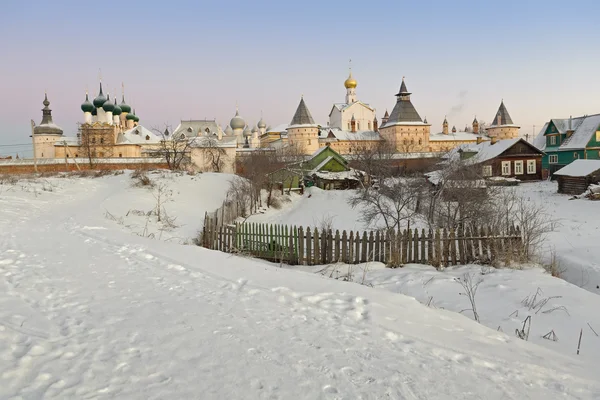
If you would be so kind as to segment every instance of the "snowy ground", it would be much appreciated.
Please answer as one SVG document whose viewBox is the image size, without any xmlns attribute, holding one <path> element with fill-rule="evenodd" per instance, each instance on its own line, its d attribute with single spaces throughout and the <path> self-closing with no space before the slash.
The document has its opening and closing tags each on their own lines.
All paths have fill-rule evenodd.
<svg viewBox="0 0 600 400">
<path fill-rule="evenodd" d="M 35 183 L 26 190 L 1 188 L 0 204 L 0 398 L 193 399 L 380 399 L 545 399 L 549 398 L 600 399 L 596 364 L 586 357 L 566 355 L 488 328 L 454 312 L 427 307 L 405 295 L 276 267 L 267 263 L 135 235 L 123 225 L 105 217 L 106 205 L 122 194 L 130 182 L 120 176 L 95 179 L 64 180 L 50 191 Z M 198 215 L 210 207 L 197 201 Z"/>
<path fill-rule="evenodd" d="M 338 264 L 326 266 L 300 267 L 305 271 L 317 273 L 327 278 L 350 281 L 410 296 L 427 306 L 453 311 L 474 319 L 471 304 L 458 280 L 468 275 L 474 283 L 481 281 L 475 296 L 476 309 L 482 324 L 515 337 L 515 331 L 523 329 L 524 322 L 529 316 L 532 324 L 525 324 L 525 331 L 529 331 L 528 341 L 570 355 L 576 354 L 580 332 L 583 328 L 580 357 L 597 364 L 600 358 L 600 316 L 597 311 L 600 307 L 600 297 L 563 280 L 552 277 L 541 268 L 530 268 L 522 270 L 496 269 L 490 267 L 472 266 L 455 267 L 439 271 L 432 267 L 420 265 L 411 265 L 398 269 L 389 269 L 379 262 L 357 265 Z"/>
</svg>

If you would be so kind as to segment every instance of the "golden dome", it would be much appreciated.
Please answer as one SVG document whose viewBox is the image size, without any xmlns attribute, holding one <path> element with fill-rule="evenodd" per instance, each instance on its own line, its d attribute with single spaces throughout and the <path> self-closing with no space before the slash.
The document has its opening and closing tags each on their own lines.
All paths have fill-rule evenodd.
<svg viewBox="0 0 600 400">
<path fill-rule="evenodd" d="M 357 81 L 352 77 L 352 73 L 350 71 L 349 77 L 345 80 L 344 84 L 345 88 L 349 89 L 350 88 L 356 88 L 357 84 Z"/>
</svg>

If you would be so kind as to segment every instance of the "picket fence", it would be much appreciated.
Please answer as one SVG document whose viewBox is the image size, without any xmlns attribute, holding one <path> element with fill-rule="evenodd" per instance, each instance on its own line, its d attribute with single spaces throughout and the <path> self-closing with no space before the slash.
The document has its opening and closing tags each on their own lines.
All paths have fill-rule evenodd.
<svg viewBox="0 0 600 400">
<path fill-rule="evenodd" d="M 340 262 L 351 264 L 378 261 L 392 267 L 397 267 L 409 263 L 429 264 L 437 268 L 470 263 L 488 264 L 497 261 L 515 261 L 523 252 L 523 244 L 519 227 L 513 227 L 506 233 L 485 227 L 473 229 L 413 230 L 350 232 L 326 229 L 255 223 L 222 224 L 215 218 L 206 217 L 201 240 L 202 247 L 232 253 L 244 253 L 266 260 L 294 265 L 319 265 Z"/>
</svg>

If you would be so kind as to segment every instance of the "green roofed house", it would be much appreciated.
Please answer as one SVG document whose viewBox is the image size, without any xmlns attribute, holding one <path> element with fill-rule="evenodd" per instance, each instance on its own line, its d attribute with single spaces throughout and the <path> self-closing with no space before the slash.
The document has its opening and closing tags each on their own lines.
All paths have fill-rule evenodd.
<svg viewBox="0 0 600 400">
<path fill-rule="evenodd" d="M 536 147 L 545 152 L 542 162 L 542 168 L 544 173 L 544 177 L 553 176 L 556 171 L 578 159 L 585 159 L 600 160 L 600 114 L 564 119 L 552 119 L 545 124 L 533 143 Z"/>
<path fill-rule="evenodd" d="M 336 189 L 353 189 L 358 187 L 366 178 L 366 173 L 349 167 L 347 160 L 329 146 L 321 148 L 308 157 L 303 161 L 291 164 L 284 168 L 272 173 L 273 178 L 281 185 L 282 189 L 298 189 L 303 186 L 309 187 L 314 186 L 327 190 Z"/>
</svg>

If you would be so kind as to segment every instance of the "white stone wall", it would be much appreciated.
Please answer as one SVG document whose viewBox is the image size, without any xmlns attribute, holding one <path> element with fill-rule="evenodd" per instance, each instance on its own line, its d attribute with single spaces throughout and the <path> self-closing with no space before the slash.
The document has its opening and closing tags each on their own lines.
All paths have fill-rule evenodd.
<svg viewBox="0 0 600 400">
<path fill-rule="evenodd" d="M 344 130 L 351 131 L 350 124 L 353 114 L 357 124 L 357 130 L 362 131 L 373 130 L 373 120 L 375 119 L 376 113 L 360 102 L 356 102 L 342 111 L 340 111 L 336 108 L 334 108 L 330 118 L 330 126 Z"/>
</svg>

